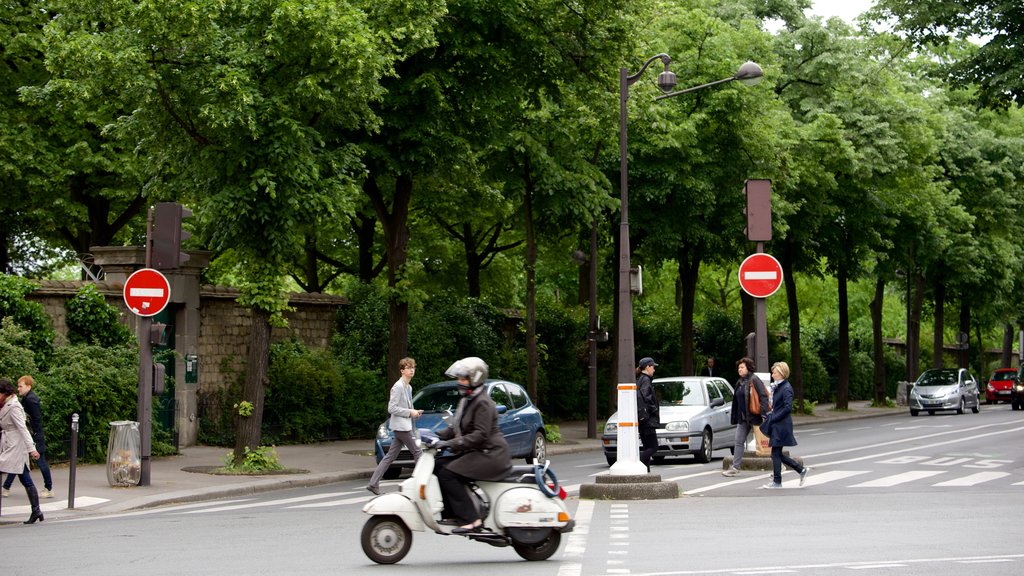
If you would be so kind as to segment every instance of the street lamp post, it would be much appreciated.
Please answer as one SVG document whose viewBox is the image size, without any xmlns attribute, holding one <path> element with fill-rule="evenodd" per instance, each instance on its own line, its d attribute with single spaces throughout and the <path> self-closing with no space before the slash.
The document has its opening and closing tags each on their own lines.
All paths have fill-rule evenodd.
<svg viewBox="0 0 1024 576">
<path fill-rule="evenodd" d="M 668 98 L 737 80 L 748 85 L 757 83 L 763 75 L 762 67 L 752 62 L 744 63 L 734 76 L 675 92 L 671 91 L 677 83 L 676 75 L 668 69 L 672 59 L 664 53 L 649 58 L 637 73 L 630 75 L 627 68 L 620 68 L 620 209 L 621 218 L 619 236 L 616 334 L 618 399 L 617 457 L 609 472 L 614 475 L 646 474 L 646 468 L 639 460 L 639 442 L 636 403 L 634 333 L 632 306 L 630 294 L 630 256 L 628 210 L 627 109 L 629 89 L 655 60 L 660 60 L 665 67 L 658 77 L 658 86 L 665 94 L 658 96 L 656 100 Z"/>
</svg>

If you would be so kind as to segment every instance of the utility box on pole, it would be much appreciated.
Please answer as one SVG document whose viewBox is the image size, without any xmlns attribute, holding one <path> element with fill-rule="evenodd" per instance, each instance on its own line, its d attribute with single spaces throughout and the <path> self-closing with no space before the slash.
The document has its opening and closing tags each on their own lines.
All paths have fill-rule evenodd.
<svg viewBox="0 0 1024 576">
<path fill-rule="evenodd" d="M 152 246 L 152 267 L 161 270 L 178 269 L 183 262 L 188 260 L 189 256 L 181 251 L 181 243 L 192 235 L 181 228 L 182 218 L 192 217 L 192 212 L 181 205 L 173 202 L 162 202 L 155 205 L 153 213 L 153 222 L 151 238 Z"/>
<path fill-rule="evenodd" d="M 745 180 L 744 189 L 747 201 L 745 212 L 747 220 L 746 236 L 748 240 L 758 242 L 766 242 L 772 240 L 771 187 L 771 181 L 761 179 Z"/>
</svg>

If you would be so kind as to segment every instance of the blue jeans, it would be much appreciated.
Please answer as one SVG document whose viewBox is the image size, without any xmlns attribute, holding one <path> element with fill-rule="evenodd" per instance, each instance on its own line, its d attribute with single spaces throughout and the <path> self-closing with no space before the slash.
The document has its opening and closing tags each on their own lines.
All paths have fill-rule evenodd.
<svg viewBox="0 0 1024 576">
<path fill-rule="evenodd" d="M 35 461 L 36 466 L 38 467 L 42 475 L 45 489 L 50 491 L 52 488 L 52 479 L 50 469 L 45 459 L 44 451 L 39 451 L 39 459 Z M 8 474 L 3 484 L 3 489 L 9 490 L 13 483 L 16 474 Z M 25 484 L 25 480 L 22 480 L 22 484 L 27 486 L 32 484 L 30 477 L 29 478 L 29 484 Z M 27 466 L 23 474 L 28 474 L 29 470 Z"/>
<path fill-rule="evenodd" d="M 14 478 L 17 476 L 23 486 L 27 489 L 34 488 L 34 483 L 31 477 L 29 468 L 26 464 L 21 474 L 17 474 L 9 473 L 3 487 L 7 490 L 13 483 Z"/>
</svg>

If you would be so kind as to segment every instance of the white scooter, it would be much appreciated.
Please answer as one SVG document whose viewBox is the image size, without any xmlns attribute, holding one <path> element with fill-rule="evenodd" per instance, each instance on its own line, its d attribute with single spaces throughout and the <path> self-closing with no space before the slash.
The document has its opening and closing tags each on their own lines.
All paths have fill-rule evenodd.
<svg viewBox="0 0 1024 576">
<path fill-rule="evenodd" d="M 470 486 L 486 530 L 459 535 L 498 547 L 512 546 L 521 557 L 527 560 L 547 560 L 558 550 L 562 533 L 572 531 L 575 524 L 564 502 L 566 493 L 549 467 L 550 461 L 529 466 L 514 466 L 508 478 L 498 482 L 476 481 Z M 416 463 L 411 476 L 401 483 L 399 492 L 379 495 L 365 505 L 363 511 L 371 516 L 360 533 L 363 552 L 372 560 L 381 564 L 395 564 L 405 557 L 412 545 L 412 531 L 424 531 L 428 528 L 441 535 L 451 535 L 454 526 L 439 524 L 443 503 L 438 479 L 433 473 L 436 451 L 431 445 L 438 440 L 429 430 L 420 429 L 423 453 Z"/>
</svg>

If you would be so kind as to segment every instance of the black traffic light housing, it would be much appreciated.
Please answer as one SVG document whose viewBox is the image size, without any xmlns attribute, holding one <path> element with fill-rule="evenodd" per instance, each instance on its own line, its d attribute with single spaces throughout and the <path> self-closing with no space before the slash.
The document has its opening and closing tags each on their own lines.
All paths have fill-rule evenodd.
<svg viewBox="0 0 1024 576">
<path fill-rule="evenodd" d="M 192 235 L 183 230 L 181 224 L 182 218 L 192 217 L 192 211 L 177 203 L 171 202 L 162 202 L 156 204 L 153 210 L 152 228 L 151 235 L 152 251 L 151 266 L 157 270 L 178 269 L 183 262 L 188 260 L 189 256 L 181 251 L 181 242 Z"/>
</svg>

